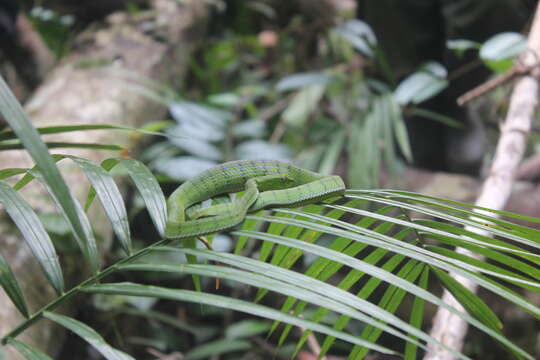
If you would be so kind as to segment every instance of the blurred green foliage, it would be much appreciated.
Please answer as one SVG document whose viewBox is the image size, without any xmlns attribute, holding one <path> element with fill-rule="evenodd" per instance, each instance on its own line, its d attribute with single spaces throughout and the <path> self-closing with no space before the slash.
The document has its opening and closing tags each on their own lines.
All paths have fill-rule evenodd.
<svg viewBox="0 0 540 360">
<path fill-rule="evenodd" d="M 70 15 L 62 15 L 46 7 L 40 6 L 34 6 L 29 13 L 29 18 L 31 22 L 36 29 L 42 36 L 48 47 L 59 57 L 65 54 L 69 49 L 69 41 L 72 34 L 72 28 L 75 22 L 74 16 Z"/>
</svg>

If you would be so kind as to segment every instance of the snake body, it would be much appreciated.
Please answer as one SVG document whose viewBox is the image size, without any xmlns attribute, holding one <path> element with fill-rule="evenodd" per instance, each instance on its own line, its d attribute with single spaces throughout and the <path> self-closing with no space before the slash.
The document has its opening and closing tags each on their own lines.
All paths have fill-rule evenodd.
<svg viewBox="0 0 540 360">
<path fill-rule="evenodd" d="M 168 212 L 168 217 L 165 234 L 166 238 L 179 239 L 208 234 L 232 228 L 243 221 L 247 214 L 264 208 L 277 207 L 291 207 L 304 205 L 344 194 L 345 186 L 340 176 L 326 176 L 282 162 L 273 160 L 240 160 L 225 163 L 206 170 L 180 186 L 172 193 L 167 202 Z M 232 193 L 244 191 L 243 195 L 234 201 L 215 205 L 205 208 L 199 207 L 199 203 L 222 194 Z"/>
</svg>

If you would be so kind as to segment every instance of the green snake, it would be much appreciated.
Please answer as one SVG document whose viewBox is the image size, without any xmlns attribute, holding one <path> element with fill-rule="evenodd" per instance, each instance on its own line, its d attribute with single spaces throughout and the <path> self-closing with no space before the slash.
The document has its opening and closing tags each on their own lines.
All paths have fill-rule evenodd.
<svg viewBox="0 0 540 360">
<path fill-rule="evenodd" d="M 271 207 L 292 207 L 305 205 L 344 194 L 345 186 L 340 176 L 326 176 L 282 162 L 273 160 L 240 160 L 225 163 L 206 170 L 180 186 L 172 193 L 167 202 L 168 212 L 168 219 L 166 224 L 165 237 L 172 239 L 183 239 L 217 232 L 232 228 L 242 222 L 248 213 Z M 233 193 L 243 191 L 243 195 L 231 202 L 220 203 L 204 208 L 199 203 L 219 195 Z"/>
</svg>

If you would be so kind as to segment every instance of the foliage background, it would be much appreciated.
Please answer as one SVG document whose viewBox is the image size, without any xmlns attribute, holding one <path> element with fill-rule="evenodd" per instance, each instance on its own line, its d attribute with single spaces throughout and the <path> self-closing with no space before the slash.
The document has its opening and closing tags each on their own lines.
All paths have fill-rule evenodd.
<svg viewBox="0 0 540 360">
<path fill-rule="evenodd" d="M 188 79 L 178 88 L 161 83 L 133 89 L 169 106 L 170 121 L 151 124 L 153 130 L 166 129 L 167 139 L 156 138 L 140 157 L 159 175 L 166 190 L 173 190 L 177 183 L 219 162 L 240 158 L 268 157 L 295 161 L 303 166 L 325 173 L 341 173 L 352 188 L 370 188 L 378 185 L 382 179 L 391 185 L 408 164 L 441 170 L 478 174 L 490 148 L 483 120 L 477 117 L 486 107 L 505 108 L 505 102 L 478 104 L 472 116 L 457 108 L 451 100 L 484 79 L 493 70 L 508 70 L 508 59 L 517 54 L 521 37 L 499 51 L 501 65 L 488 58 L 479 59 L 476 49 L 497 33 L 524 30 L 533 1 L 462 1 L 452 2 L 378 2 L 362 2 L 343 12 L 338 25 L 280 2 L 216 1 L 207 41 L 192 62 Z M 113 344 L 138 351 L 142 357 L 148 347 L 164 351 L 189 349 L 191 358 L 205 358 L 205 350 L 214 353 L 221 347 L 227 358 L 265 356 L 278 339 L 264 339 L 269 323 L 212 308 L 186 307 L 171 302 L 94 295 L 82 308 L 80 319 L 95 328 Z M 69 51 L 74 32 L 88 20 L 71 14 L 46 14 L 50 10 L 44 2 L 44 8 L 30 12 L 49 45 L 60 55 Z M 134 195 L 129 211 L 137 248 L 152 241 L 155 235 L 140 198 Z M 135 274 L 127 277 L 116 275 L 118 281 L 152 282 L 182 288 L 191 288 L 191 276 Z M 484 140 L 487 145 L 466 159 L 453 159 L 457 148 L 470 135 L 474 144 Z M 497 357 L 497 349 L 490 355 L 490 348 L 477 339 L 466 352 L 482 358 Z M 223 281 L 221 291 L 233 297 L 253 296 L 247 288 Z M 78 338 L 72 338 L 65 347 L 64 358 L 70 358 L 74 349 L 92 354 Z M 230 250 L 235 245 L 230 236 L 214 238 L 214 249 Z M 305 256 L 293 266 L 302 273 L 315 260 Z M 460 38 L 478 42 L 446 48 L 447 40 Z M 289 339 L 279 351 L 287 357 L 296 342 Z M 265 297 L 264 304 L 279 307 L 281 299 Z M 144 7 L 130 3 L 128 10 L 134 13 L 144 12 Z M 514 333 L 517 340 L 533 344 L 535 340 Z M 362 325 L 352 322 L 349 331 L 357 333 Z M 178 327 L 190 334 L 184 337 L 176 337 Z M 210 277 L 203 286 L 209 290 L 215 285 Z M 148 328 L 144 335 L 134 331 L 143 326 Z M 472 62 L 472 70 L 458 72 Z M 155 261 L 161 262 L 164 255 L 155 254 Z M 358 13 L 365 21 L 352 20 Z M 260 250 L 249 248 L 245 252 Z"/>
</svg>

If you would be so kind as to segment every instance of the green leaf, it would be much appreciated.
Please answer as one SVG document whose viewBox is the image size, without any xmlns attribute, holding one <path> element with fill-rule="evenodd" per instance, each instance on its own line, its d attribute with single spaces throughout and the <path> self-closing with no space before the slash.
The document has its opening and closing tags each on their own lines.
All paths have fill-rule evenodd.
<svg viewBox="0 0 540 360">
<path fill-rule="evenodd" d="M 64 281 L 57 253 L 50 238 L 36 214 L 27 202 L 12 188 L 4 182 L 0 182 L 0 201 L 22 234 L 24 239 L 44 271 L 46 276 L 58 294 L 61 294 L 64 290 Z"/>
<path fill-rule="evenodd" d="M 312 244 L 302 243 L 280 236 L 272 235 L 250 231 L 238 231 L 233 234 L 248 236 L 280 244 L 284 244 L 321 256 L 340 262 L 390 283 L 418 296 L 436 305 L 443 307 L 496 339 L 509 348 L 527 358 L 532 359 L 528 354 L 513 344 L 507 339 L 467 314 L 459 311 L 448 305 L 435 296 L 417 286 L 406 281 L 390 273 L 346 255 Z M 305 227 L 313 229 L 319 228 L 326 233 L 342 236 L 348 235 L 351 239 L 364 242 L 370 239 L 366 237 L 360 237 L 353 233 L 339 230 L 332 227 L 323 227 L 306 222 L 302 222 Z M 438 265 L 447 267 L 465 276 L 474 277 L 475 281 L 487 288 L 493 287 L 481 279 L 456 267 L 436 261 Z M 407 244 L 401 241 L 401 246 L 390 246 L 389 243 L 380 243 L 380 246 L 389 249 L 397 253 L 406 253 L 410 257 L 417 257 L 420 248 L 413 252 L 405 252 L 402 247 Z M 519 303 L 537 313 L 539 310 L 529 304 L 522 304 L 521 300 L 516 298 L 510 294 L 505 294 L 517 304 Z M 282 218 L 260 217 L 261 219 L 265 219 L 273 221 L 283 221 Z M 298 224 L 300 220 L 287 219 L 287 222 Z M 426 262 L 432 262 L 431 258 L 420 256 Z"/>
<path fill-rule="evenodd" d="M 307 230 L 301 227 L 295 226 L 289 226 L 285 228 L 276 224 L 271 224 L 268 229 L 267 233 L 277 234 L 281 234 L 284 229 L 283 235 L 290 238 L 297 238 L 301 241 L 312 243 L 317 241 L 321 235 L 321 233 L 315 231 Z M 279 245 L 275 251 L 271 261 L 272 264 L 280 266 L 284 268 L 291 268 L 301 256 L 302 252 L 287 246 Z M 304 207 L 304 211 L 311 213 L 317 213 L 322 211 L 325 209 L 319 205 L 313 205 Z M 338 210 L 331 210 L 324 216 L 334 218 L 340 218 L 345 212 Z M 261 289 L 257 294 L 256 301 L 260 301 L 265 294 L 265 290 Z M 272 244 L 268 243 L 264 243 L 263 248 L 268 247 L 270 250 Z M 289 215 L 283 214 L 278 214 L 286 217 Z M 267 258 L 259 257 L 263 261 Z M 280 231 L 273 231 L 273 229 L 277 229 Z M 261 250 L 261 255 L 264 253 Z"/>
<path fill-rule="evenodd" d="M 339 220 L 331 219 L 327 219 L 326 222 L 353 231 L 353 233 L 349 232 L 349 238 L 374 246 L 382 247 L 400 254 L 413 258 L 449 271 L 457 273 L 476 282 L 481 286 L 496 291 L 496 289 L 489 283 L 485 281 L 475 273 L 479 271 L 505 280 L 528 285 L 538 290 L 540 285 L 536 282 L 521 279 L 519 276 L 510 276 L 475 265 L 470 262 L 466 262 L 454 259 L 405 242 L 401 242 L 393 238 L 367 230 Z M 344 231 L 304 221 L 289 219 L 288 223 L 302 224 L 305 228 L 315 229 L 339 236 L 344 236 Z M 527 310 L 540 315 L 540 308 L 525 302 L 509 293 L 498 293 L 503 297 L 511 301 Z M 360 214 L 380 219 L 386 219 L 398 223 L 400 220 L 381 215 L 373 214 L 359 209 L 347 208 L 351 213 Z M 312 219 L 323 220 L 323 218 L 315 214 L 305 215 Z M 336 205 L 327 205 L 328 207 L 342 209 L 346 207 Z M 282 211 L 294 214 L 299 212 L 291 210 L 280 210 Z M 280 221 L 282 220 L 272 218 L 272 221 Z M 410 222 L 400 221 L 404 224 L 410 224 Z M 356 233 L 363 234 L 358 237 Z M 269 220 L 270 217 L 263 217 Z"/>
<path fill-rule="evenodd" d="M 445 79 L 446 75 L 446 70 L 442 71 L 440 65 L 433 66 L 429 64 L 419 71 L 412 74 L 403 80 L 401 82 L 393 93 L 398 104 L 402 105 L 406 105 L 410 103 L 417 104 L 435 96 L 436 95 L 448 86 L 448 81 Z"/>
<path fill-rule="evenodd" d="M 259 159 L 263 153 L 264 154 L 264 158 L 285 161 L 292 161 L 292 156 L 288 145 L 281 143 L 272 143 L 268 141 L 259 139 L 255 139 L 253 140 L 247 140 L 237 144 L 235 150 L 235 157 L 242 159 Z"/>
<path fill-rule="evenodd" d="M 496 71 L 507 71 L 512 64 L 512 62 L 507 60 L 519 55 L 526 49 L 527 43 L 526 37 L 519 33 L 509 32 L 503 32 L 505 33 L 500 33 L 490 38 L 481 46 L 479 54 L 481 59 L 489 66 Z"/>
<path fill-rule="evenodd" d="M 108 217 L 112 224 L 113 229 L 121 244 L 124 251 L 129 255 L 131 252 L 131 239 L 128 220 L 127 213 L 122 196 L 118 188 L 111 175 L 101 167 L 88 160 L 74 156 L 65 156 L 77 164 L 82 169 L 92 185 Z"/>
<path fill-rule="evenodd" d="M 389 116 L 391 117 L 393 126 L 393 132 L 398 145 L 401 152 L 405 158 L 408 162 L 412 162 L 412 151 L 410 146 L 408 133 L 405 124 L 404 120 L 401 113 L 401 110 L 394 97 L 389 94 L 385 95 L 385 99 L 389 108 Z M 386 139 L 389 143 L 393 141 L 393 139 Z M 391 166 L 391 164 L 387 164 L 387 165 Z"/>
<path fill-rule="evenodd" d="M 460 129 L 463 128 L 463 124 L 460 123 L 454 119 L 445 115 L 422 108 L 416 107 L 412 107 L 410 110 L 410 116 L 417 116 L 425 118 L 431 120 L 436 121 L 447 126 Z"/>
<path fill-rule="evenodd" d="M 8 342 L 11 345 L 22 355 L 28 360 L 54 360 L 44 353 L 37 349 L 27 344 L 12 338 L 10 338 Z"/>
<path fill-rule="evenodd" d="M 495 313 L 475 294 L 445 272 L 433 267 L 430 270 L 437 276 L 444 286 L 468 312 L 488 326 L 497 331 L 502 330 L 502 323 Z"/>
<path fill-rule="evenodd" d="M 540 242 L 537 238 L 540 236 L 540 230 L 522 225 L 495 217 L 495 215 L 516 220 L 540 224 L 540 218 L 532 217 L 506 211 L 496 210 L 457 201 L 404 191 L 388 190 L 376 192 L 386 197 L 409 200 L 419 203 L 458 213 L 464 215 L 485 220 L 490 224 L 495 224 L 501 226 L 498 228 L 491 226 L 483 228 L 488 232 L 498 230 L 505 231 L 496 234 L 508 237 L 520 232 L 522 237 L 529 239 L 535 239 Z M 482 210 L 482 212 L 471 211 L 466 209 L 473 209 Z M 486 225 L 477 221 L 475 225 Z M 520 236 L 511 239 L 519 240 Z"/>
<path fill-rule="evenodd" d="M 493 264 L 489 263 L 484 260 L 477 259 L 471 256 L 459 253 L 449 249 L 437 246 L 427 245 L 426 249 L 443 255 L 451 259 L 455 259 L 475 266 L 480 269 L 484 269 L 484 272 L 490 274 L 496 273 L 507 276 L 506 280 L 513 284 L 529 290 L 539 292 L 540 288 L 528 277 L 522 276 L 522 275 Z M 523 280 L 523 282 L 515 281 L 512 279 L 516 279 Z"/>
<path fill-rule="evenodd" d="M 309 86 L 318 85 L 326 85 L 332 81 L 332 77 L 322 73 L 312 72 L 310 73 L 299 73 L 287 76 L 279 81 L 276 85 L 276 91 L 282 91 L 295 90 L 305 88 Z"/>
<path fill-rule="evenodd" d="M 142 285 L 130 283 L 117 283 L 113 284 L 94 285 L 83 290 L 91 293 L 116 294 L 153 297 L 181 301 L 193 302 L 203 305 L 211 305 L 219 307 L 238 311 L 254 315 L 289 323 L 325 334 L 331 335 L 348 342 L 355 344 L 370 346 L 375 350 L 383 353 L 392 354 L 395 352 L 383 347 L 372 344 L 368 344 L 361 340 L 344 332 L 336 331 L 328 327 L 286 314 L 281 313 L 281 312 L 261 305 L 223 296 L 187 290 L 170 289 L 159 287 Z"/>
<path fill-rule="evenodd" d="M 245 219 L 242 223 L 242 229 L 245 230 L 255 230 L 260 225 L 260 221 L 255 220 Z M 245 247 L 249 239 L 248 237 L 239 237 L 236 241 L 236 245 L 234 251 L 235 254 L 240 254 Z M 262 214 L 264 210 L 262 210 L 256 213 L 257 214 Z"/>
<path fill-rule="evenodd" d="M 454 51 L 458 56 L 462 56 L 467 50 L 472 49 L 479 49 L 481 45 L 480 43 L 474 41 L 463 39 L 458 39 L 454 40 L 447 40 L 446 44 L 447 48 Z"/>
<path fill-rule="evenodd" d="M 486 247 L 476 245 L 483 243 L 479 241 L 478 242 L 471 238 L 468 238 L 467 241 L 437 234 L 425 234 L 424 236 L 455 247 L 462 247 L 468 249 L 474 253 L 482 255 L 487 259 L 490 259 L 499 262 L 499 263 L 512 268 L 537 280 L 540 281 L 540 269 L 529 264 L 519 260 L 512 256 L 507 255 Z M 428 220 L 424 220 L 434 227 L 436 227 Z M 521 255 L 511 250 L 512 253 L 518 256 Z M 419 223 L 423 220 L 416 220 L 415 223 Z M 506 249 L 504 246 L 502 249 Z M 511 274 L 508 271 L 507 274 Z"/>
<path fill-rule="evenodd" d="M 39 134 L 51 134 L 71 132 L 97 130 L 118 130 L 142 133 L 143 134 L 161 136 L 165 136 L 165 134 L 150 130 L 155 129 L 161 130 L 164 125 L 170 125 L 170 122 L 159 122 L 159 123 L 149 123 L 155 126 L 151 128 L 146 125 L 142 128 L 135 128 L 123 126 L 100 124 L 96 124 L 56 126 L 41 127 L 36 129 Z M 6 130 L 0 132 L 0 141 L 15 139 L 17 139 L 17 135 L 12 131 Z M 154 127 L 158 124 L 160 127 Z"/>
<path fill-rule="evenodd" d="M 379 286 L 383 283 L 381 279 L 370 277 L 357 293 L 357 297 L 364 299 L 368 299 Z M 403 262 L 404 257 L 400 255 L 394 255 L 382 265 L 382 269 L 386 271 L 392 271 Z M 384 256 L 389 253 L 383 249 L 376 249 L 363 260 L 370 264 L 375 264 Z M 334 325 L 335 329 L 340 330 L 345 328 L 349 322 L 351 318 L 342 315 Z M 327 337 L 324 342 L 321 348 L 321 354 L 325 355 L 330 349 L 335 340 L 333 337 Z M 339 285 L 339 287 L 345 289 L 348 287 L 353 285 L 351 280 L 351 276 L 348 275 L 349 279 L 344 279 Z M 348 274 L 352 275 L 354 274 L 357 279 L 352 279 L 357 281 L 364 277 L 365 273 L 359 272 L 352 269 Z M 382 307 L 381 309 L 392 316 L 394 315 Z M 397 324 L 394 322 L 389 322 L 393 325 Z M 421 333 L 418 331 L 412 331 L 417 333 Z M 319 311 L 322 313 L 324 308 Z M 323 314 L 316 314 L 320 316 Z"/>
<path fill-rule="evenodd" d="M 217 356 L 233 352 L 239 352 L 241 351 L 245 354 L 246 351 L 252 347 L 251 343 L 245 340 L 241 340 L 221 339 L 201 345 L 186 353 L 183 359 L 188 360 L 194 360 L 207 359 L 211 357 Z"/>
<path fill-rule="evenodd" d="M 268 322 L 256 320 L 250 319 L 252 320 L 246 320 L 240 321 L 231 325 L 226 329 L 225 333 L 225 337 L 229 339 L 236 339 L 254 336 L 267 331 L 270 329 L 270 325 Z"/>
<path fill-rule="evenodd" d="M 354 49 L 369 57 L 373 57 L 376 50 L 377 40 L 373 31 L 370 26 L 366 23 L 357 19 L 352 19 L 333 28 L 336 33 L 351 44 Z"/>
<path fill-rule="evenodd" d="M 195 274 L 203 276 L 216 277 L 239 282 L 296 297 L 309 302 L 329 309 L 335 312 L 346 314 L 353 318 L 380 326 L 379 322 L 368 317 L 350 306 L 353 297 L 346 293 L 340 293 L 341 297 L 349 295 L 348 301 L 342 301 L 334 300 L 335 296 L 326 296 L 323 294 L 319 294 L 304 286 L 301 287 L 262 275 L 213 265 L 187 265 L 165 264 L 145 264 L 130 264 L 121 266 L 120 270 L 153 271 L 160 271 Z M 405 335 L 391 328 L 383 326 L 387 332 L 401 338 L 408 339 Z M 373 349 L 373 344 L 366 344 L 369 348 Z M 320 287 L 324 285 L 319 282 Z"/>
<path fill-rule="evenodd" d="M 145 203 L 150 216 L 160 236 L 164 235 L 165 226 L 167 217 L 166 199 L 155 177 L 146 166 L 137 160 L 125 158 L 113 158 L 103 161 L 102 166 L 105 169 L 109 171 L 119 163 L 128 171 L 128 173 L 135 184 Z"/>
<path fill-rule="evenodd" d="M 3 256 L 0 253 L 0 284 L 8 296 L 15 305 L 19 311 L 24 317 L 28 318 L 29 316 L 28 308 L 24 297 L 16 279 L 9 265 Z"/>
<path fill-rule="evenodd" d="M 130 315 L 143 317 L 149 320 L 158 321 L 171 327 L 193 334 L 197 342 L 204 342 L 214 337 L 218 331 L 217 327 L 199 326 L 190 325 L 186 322 L 179 319 L 175 316 L 151 310 L 141 310 L 130 308 L 122 308 L 121 312 Z"/>
<path fill-rule="evenodd" d="M 318 279 L 325 282 L 342 268 L 343 264 L 331 261 L 323 257 L 319 257 L 305 273 L 307 275 Z M 341 237 L 335 239 L 331 245 L 330 249 L 341 252 L 350 256 L 355 256 L 365 249 L 367 245 L 352 241 L 346 238 Z M 339 283 L 337 287 L 342 290 L 348 290 L 366 274 L 352 269 Z M 380 260 L 387 252 L 385 249 L 376 249 L 361 260 L 373 265 Z M 311 319 L 315 321 L 321 321 L 328 311 L 321 307 Z M 375 220 L 366 217 L 357 222 L 357 226 L 369 227 Z M 288 312 L 293 305 L 294 299 L 288 298 L 280 310 Z M 391 229 L 393 224 L 382 224 L 374 230 L 385 232 Z M 303 312 L 306 305 L 305 301 L 296 305 L 295 314 L 299 314 Z M 307 340 L 309 333 L 305 331 L 297 345 L 297 349 Z M 280 343 L 284 342 L 290 327 L 284 329 L 280 339 Z M 387 211 L 390 209 L 379 209 L 383 211 Z M 390 269 L 383 268 L 388 271 Z"/>
<path fill-rule="evenodd" d="M 65 182 L 38 133 L 32 125 L 18 102 L 1 76 L 0 77 L 0 112 L 11 128 L 17 135 L 26 149 L 32 157 L 43 176 L 65 213 L 77 236 L 82 239 L 86 238 L 85 232 L 81 223 L 75 203 Z"/>
<path fill-rule="evenodd" d="M 319 173 L 324 175 L 328 175 L 333 174 L 336 164 L 343 149 L 345 142 L 345 130 L 340 130 L 331 136 L 330 144 L 328 146 L 321 161 L 319 168 Z"/>
<path fill-rule="evenodd" d="M 74 234 L 78 245 L 82 252 L 84 257 L 89 265 L 93 274 L 95 274 L 99 271 L 100 265 L 100 257 L 93 231 L 90 222 L 78 200 L 73 197 L 73 203 L 75 204 L 75 208 L 78 214 L 79 221 L 82 226 L 84 236 L 80 237 L 78 233 L 74 229 L 71 222 L 69 223 L 69 219 L 65 209 L 61 206 L 60 201 L 52 191 L 52 190 L 45 180 L 40 172 L 36 170 L 29 170 L 29 173 L 41 183 L 48 191 L 61 213 L 71 226 L 72 231 Z"/>
<path fill-rule="evenodd" d="M 402 302 L 406 294 L 404 290 L 391 285 L 386 290 L 378 305 L 378 306 L 387 310 L 392 313 L 395 313 Z M 422 271 L 425 265 L 423 264 L 419 264 L 414 260 L 409 260 L 400 270 L 397 275 L 411 282 L 415 281 Z M 362 332 L 361 337 L 370 341 L 377 341 L 382 333 L 381 330 L 368 325 Z M 370 350 L 364 347 L 355 346 L 351 354 L 351 358 L 364 358 Z"/>
<path fill-rule="evenodd" d="M 0 170 L 0 179 L 5 179 L 14 176 L 26 173 L 29 170 L 26 168 L 6 168 L 8 169 L 4 169 Z"/>
<path fill-rule="evenodd" d="M 163 174 L 172 179 L 180 181 L 187 181 L 200 173 L 217 165 L 218 165 L 218 162 L 205 159 L 193 156 L 177 156 L 169 157 L 161 153 L 159 154 L 150 155 L 146 158 L 150 161 L 151 157 L 152 167 L 156 172 Z M 175 148 L 174 152 L 176 155 L 177 151 Z M 143 161 L 145 160 L 141 159 L 139 160 Z"/>
<path fill-rule="evenodd" d="M 350 198 L 356 198 L 399 207 L 403 209 L 415 211 L 437 218 L 442 218 L 447 221 L 451 221 L 464 226 L 469 226 L 484 230 L 488 233 L 504 237 L 540 250 L 540 243 L 538 239 L 537 230 L 528 228 L 479 213 L 457 208 L 427 200 L 422 200 L 423 195 L 402 192 L 390 191 L 383 191 L 384 195 L 377 194 L 373 195 L 364 195 L 362 190 L 350 190 L 346 195 Z M 399 199 L 411 200 L 418 203 L 423 203 L 452 211 L 464 216 L 458 216 L 423 206 L 412 205 Z M 540 259 L 540 255 L 530 252 L 531 258 L 536 258 Z M 492 226 L 490 223 L 500 224 L 502 226 Z M 510 227 L 510 231 L 504 228 L 505 227 Z M 480 223 L 479 219 L 486 220 Z M 523 233 L 517 232 L 522 230 L 523 227 Z M 499 215 L 507 216 L 504 213 Z M 353 212 L 358 212 L 358 210 L 353 210 Z M 517 231 L 512 231 L 514 227 Z M 507 247 L 511 248 L 511 244 Z"/>
<path fill-rule="evenodd" d="M 242 102 L 242 97 L 238 94 L 231 92 L 224 92 L 226 93 L 221 93 L 209 96 L 207 101 L 213 105 L 220 106 L 227 108 L 233 108 Z"/>
<path fill-rule="evenodd" d="M 98 351 L 108 360 L 135 360 L 134 358 L 120 351 L 113 348 L 108 344 L 105 341 L 100 335 L 91 328 L 84 324 L 70 317 L 49 312 L 44 312 L 43 316 L 57 323 L 78 335 L 91 345 Z"/>
<path fill-rule="evenodd" d="M 399 112 L 399 108 L 395 108 L 395 102 L 392 96 L 388 94 L 385 94 L 378 99 L 378 104 L 381 118 L 379 120 L 380 131 L 381 137 L 381 141 L 384 146 L 382 153 L 383 154 L 384 164 L 390 175 L 390 176 L 394 177 L 397 175 L 396 166 L 397 163 L 395 146 L 394 144 L 396 140 L 395 134 L 393 131 L 393 123 L 396 121 L 393 118 L 395 111 Z"/>
<path fill-rule="evenodd" d="M 362 199 L 400 207 L 404 209 L 416 211 L 437 218 L 441 218 L 465 226 L 465 225 L 484 230 L 486 233 L 500 236 L 535 248 L 540 250 L 540 243 L 539 239 L 540 231 L 493 217 L 482 213 L 459 208 L 446 204 L 451 203 L 466 206 L 504 216 L 512 216 L 512 213 L 491 210 L 448 200 L 433 198 L 436 201 L 432 201 L 425 195 L 396 191 L 384 191 L 374 196 L 356 196 L 364 191 L 353 190 L 349 197 Z M 540 265 L 540 255 L 529 251 L 528 259 Z M 412 205 L 402 200 L 408 201 L 412 201 L 421 205 Z M 523 220 L 526 220 L 514 213 L 513 217 Z M 430 207 L 436 207 L 446 211 L 439 211 Z M 511 243 L 506 246 L 512 248 Z M 454 213 L 444 212 L 450 211 Z"/>
<path fill-rule="evenodd" d="M 418 331 L 397 317 L 367 301 L 362 298 L 358 298 L 348 292 L 307 276 L 269 264 L 245 257 L 231 254 L 215 252 L 207 250 L 196 250 L 184 248 L 162 247 L 156 247 L 154 251 L 171 251 L 196 255 L 218 262 L 230 265 L 242 269 L 270 277 L 285 283 L 310 291 L 316 292 L 320 296 L 326 297 L 340 302 L 345 305 L 341 310 L 346 310 L 345 306 L 349 306 L 370 315 L 371 316 L 362 316 L 356 313 L 354 317 L 359 317 L 364 322 L 372 325 L 376 327 L 380 327 L 385 331 L 396 336 L 403 338 L 403 334 L 397 332 L 393 329 L 381 323 L 381 321 L 387 322 L 401 329 L 406 333 L 415 334 L 423 340 L 443 346 L 424 332 Z M 391 266 L 396 267 L 399 263 L 397 256 L 389 264 L 384 266 L 382 270 L 388 270 Z M 290 288 L 282 285 L 276 285 L 276 291 L 283 293 Z M 218 270 L 210 276 L 218 277 L 222 276 Z M 316 296 L 308 295 L 309 297 L 307 301 L 311 302 Z M 263 286 L 263 282 L 258 282 L 255 286 Z M 371 286 L 371 292 L 376 288 Z M 329 303 L 326 307 L 333 306 Z M 165 270 L 168 267 L 161 267 Z M 409 336 L 405 338 L 409 341 Z M 236 280 L 240 281 L 237 276 Z M 338 312 L 344 312 L 340 310 Z"/>
<path fill-rule="evenodd" d="M 57 142 L 46 142 L 45 145 L 49 148 L 72 148 L 91 149 L 104 150 L 119 151 L 123 151 L 126 149 L 120 146 L 109 144 L 83 143 Z M 23 144 L 18 143 L 8 144 L 4 144 L 0 143 L 0 151 L 10 150 L 23 149 L 27 147 Z"/>
<path fill-rule="evenodd" d="M 412 310 L 410 316 L 410 324 L 421 331 L 422 325 L 424 312 L 424 308 L 425 301 L 419 297 L 415 297 L 412 307 Z M 406 360 L 417 360 L 417 345 L 411 342 L 407 342 L 405 347 L 404 358 Z M 425 266 L 420 278 L 419 282 L 419 286 L 424 289 L 428 289 L 429 271 L 430 267 Z"/>
<path fill-rule="evenodd" d="M 311 85 L 300 90 L 296 93 L 285 111 L 283 112 L 282 117 L 283 121 L 288 125 L 296 128 L 303 127 L 308 118 L 315 110 L 325 91 L 325 86 L 320 84 L 317 85 Z"/>
<path fill-rule="evenodd" d="M 373 132 L 371 124 L 375 122 L 374 112 L 377 107 L 373 107 L 372 109 L 365 117 L 357 115 L 351 123 L 349 140 L 347 149 L 350 154 L 355 154 L 355 156 L 349 156 L 349 162 L 348 183 L 354 188 L 367 188 L 372 187 L 378 177 L 376 172 L 380 165 L 380 152 L 377 150 L 378 134 Z"/>
</svg>

